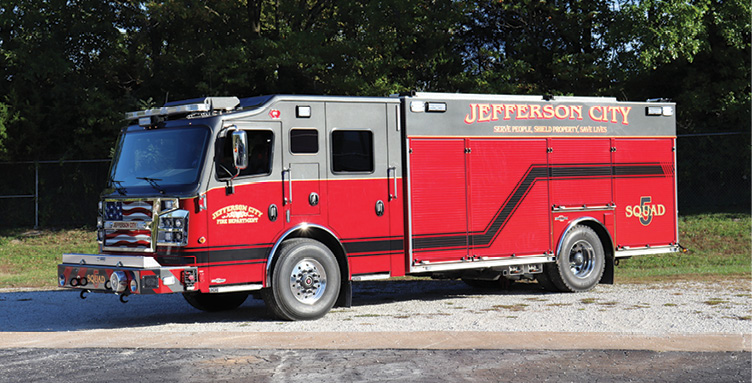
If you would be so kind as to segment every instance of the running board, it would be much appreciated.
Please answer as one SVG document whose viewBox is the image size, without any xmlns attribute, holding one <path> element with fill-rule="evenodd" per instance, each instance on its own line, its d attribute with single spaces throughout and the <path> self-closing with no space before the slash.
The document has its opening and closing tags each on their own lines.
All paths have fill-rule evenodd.
<svg viewBox="0 0 752 383">
<path fill-rule="evenodd" d="M 615 258 L 628 257 L 642 255 L 650 255 L 670 253 L 679 252 L 681 251 L 680 247 L 673 245 L 667 246 L 661 246 L 638 248 L 619 248 L 615 253 Z"/>
<path fill-rule="evenodd" d="M 378 280 L 382 280 L 390 278 L 390 273 L 386 272 L 386 273 L 364 274 L 357 275 L 353 275 L 351 279 L 353 281 L 363 281 Z"/>
<path fill-rule="evenodd" d="M 261 284 L 244 284 L 242 285 L 218 286 L 209 286 L 210 293 L 227 293 L 232 292 L 253 291 L 262 289 L 263 285 Z"/>
<path fill-rule="evenodd" d="M 468 269 L 524 265 L 548 263 L 555 262 L 555 257 L 546 254 L 540 255 L 533 255 L 514 257 L 510 257 L 491 259 L 477 259 L 472 261 L 432 263 L 424 262 L 411 266 L 410 273 L 445 271 L 462 270 Z"/>
</svg>

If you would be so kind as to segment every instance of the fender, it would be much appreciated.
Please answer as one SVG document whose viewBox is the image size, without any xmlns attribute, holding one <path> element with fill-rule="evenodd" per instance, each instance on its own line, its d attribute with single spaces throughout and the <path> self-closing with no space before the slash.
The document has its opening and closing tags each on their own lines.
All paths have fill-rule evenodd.
<svg viewBox="0 0 752 383">
<path fill-rule="evenodd" d="M 317 240 L 321 242 L 332 250 L 340 266 L 340 270 L 342 286 L 336 307 L 350 307 L 352 293 L 350 275 L 350 267 L 346 252 L 339 238 L 329 229 L 320 225 L 307 223 L 303 223 L 291 228 L 281 235 L 272 248 L 268 256 L 265 275 L 264 286 L 268 288 L 271 278 L 272 266 L 276 256 L 277 250 L 283 241 L 289 238 L 309 238 Z"/>
<path fill-rule="evenodd" d="M 601 239 L 601 240 L 608 239 L 608 243 L 604 243 L 604 249 L 607 245 L 610 249 L 613 254 L 613 239 L 611 235 L 602 223 L 596 219 L 592 217 L 587 216 L 578 218 L 569 223 L 569 224 L 563 232 L 558 242 L 555 255 L 557 256 L 560 252 L 563 241 L 574 226 L 586 222 L 586 226 L 590 226 L 594 229 Z M 603 233 L 607 234 L 607 238 L 603 238 Z M 592 227 L 593 226 L 598 226 L 596 227 Z"/>
<path fill-rule="evenodd" d="M 561 251 L 561 247 L 565 238 L 576 225 L 582 224 L 588 226 L 594 230 L 599 237 L 603 244 L 605 253 L 606 263 L 604 274 L 601 279 L 600 283 L 613 284 L 614 270 L 614 242 L 610 232 L 606 228 L 602 222 L 593 217 L 588 216 L 578 218 L 569 223 L 569 224 L 562 233 L 557 245 L 555 256 L 558 257 Z"/>
</svg>

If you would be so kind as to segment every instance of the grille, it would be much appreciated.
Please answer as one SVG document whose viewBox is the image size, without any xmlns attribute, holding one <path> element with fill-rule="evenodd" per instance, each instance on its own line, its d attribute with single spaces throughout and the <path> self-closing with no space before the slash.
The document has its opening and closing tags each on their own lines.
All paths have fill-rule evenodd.
<svg viewBox="0 0 752 383">
<path fill-rule="evenodd" d="M 154 207 L 153 201 L 106 201 L 104 208 L 104 239 L 103 246 L 108 250 L 137 251 L 152 251 L 152 226 Z"/>
</svg>

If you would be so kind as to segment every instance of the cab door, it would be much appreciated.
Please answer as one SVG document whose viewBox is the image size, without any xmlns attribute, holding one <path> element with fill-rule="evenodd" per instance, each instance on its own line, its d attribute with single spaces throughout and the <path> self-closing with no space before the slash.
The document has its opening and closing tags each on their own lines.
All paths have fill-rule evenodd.
<svg viewBox="0 0 752 383">
<path fill-rule="evenodd" d="M 328 168 L 329 224 L 340 238 L 348 255 L 352 275 L 390 272 L 391 256 L 394 240 L 390 235 L 390 222 L 393 205 L 400 203 L 395 194 L 396 165 L 389 165 L 388 156 L 387 129 L 390 123 L 386 117 L 393 112 L 386 103 L 362 102 L 352 103 L 326 102 L 326 131 L 329 148 Z"/>
<path fill-rule="evenodd" d="M 283 145 L 282 158 L 284 166 L 283 176 L 285 208 L 288 226 L 294 226 L 302 222 L 310 222 L 321 223 L 322 206 L 327 206 L 328 200 L 322 190 L 322 180 L 327 179 L 323 168 L 326 162 L 326 152 L 324 108 L 324 102 L 297 102 L 293 105 L 288 105 L 289 110 L 294 108 L 294 118 L 287 119 L 283 127 Z M 293 111 L 288 114 L 293 115 Z"/>
<path fill-rule="evenodd" d="M 203 278 L 210 281 L 210 287 L 213 291 L 222 292 L 224 288 L 237 288 L 242 285 L 262 283 L 268 253 L 274 240 L 284 228 L 284 220 L 280 217 L 282 202 L 279 179 L 282 168 L 281 155 L 281 124 L 277 122 L 232 122 L 234 126 L 246 132 L 248 140 L 248 168 L 239 171 L 233 167 L 231 142 L 227 129 L 219 134 L 215 142 L 213 171 L 205 201 L 207 214 L 206 259 L 196 259 L 199 264 L 204 263 L 209 266 Z"/>
</svg>

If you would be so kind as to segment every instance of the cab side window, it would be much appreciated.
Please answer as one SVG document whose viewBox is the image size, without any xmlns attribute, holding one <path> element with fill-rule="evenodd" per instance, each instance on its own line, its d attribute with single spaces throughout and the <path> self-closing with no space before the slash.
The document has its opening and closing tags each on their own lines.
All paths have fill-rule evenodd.
<svg viewBox="0 0 752 383">
<path fill-rule="evenodd" d="M 298 128 L 290 130 L 290 151 L 294 154 L 316 154 L 318 151 L 318 131 L 314 129 L 305 129 Z"/>
<path fill-rule="evenodd" d="M 240 172 L 238 177 L 247 176 L 254 176 L 271 174 L 273 139 L 273 134 L 271 131 L 257 130 L 246 130 L 248 141 L 248 167 Z M 231 178 L 237 173 L 237 169 L 233 166 L 232 147 L 232 141 L 228 134 L 227 136 L 218 138 L 216 151 L 217 155 L 215 160 L 217 177 L 221 180 L 225 180 Z"/>
<path fill-rule="evenodd" d="M 371 131 L 355 130 L 337 130 L 332 133 L 332 172 L 337 173 L 357 172 L 360 173 L 373 172 L 374 168 L 373 134 Z"/>
</svg>

